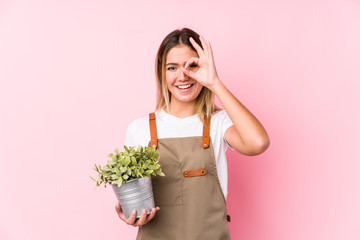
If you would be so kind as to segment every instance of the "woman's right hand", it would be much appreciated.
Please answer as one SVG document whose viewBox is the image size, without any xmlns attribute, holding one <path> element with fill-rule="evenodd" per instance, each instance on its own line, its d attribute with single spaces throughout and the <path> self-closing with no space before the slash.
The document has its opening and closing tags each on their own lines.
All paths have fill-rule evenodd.
<svg viewBox="0 0 360 240">
<path fill-rule="evenodd" d="M 136 210 L 133 210 L 131 215 L 127 220 L 125 217 L 124 212 L 123 212 L 119 203 L 117 203 L 115 207 L 115 208 L 120 219 L 129 225 L 136 226 L 134 227 L 139 227 L 144 225 L 148 223 L 155 215 L 156 211 L 160 210 L 160 208 L 158 207 L 152 209 L 150 214 L 147 217 L 147 213 L 146 209 L 143 209 L 141 213 L 141 215 L 139 219 L 136 219 Z"/>
</svg>

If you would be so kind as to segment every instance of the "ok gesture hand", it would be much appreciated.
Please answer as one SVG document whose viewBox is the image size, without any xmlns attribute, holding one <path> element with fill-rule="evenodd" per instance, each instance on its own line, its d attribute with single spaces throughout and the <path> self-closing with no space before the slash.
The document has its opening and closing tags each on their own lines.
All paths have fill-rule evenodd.
<svg viewBox="0 0 360 240">
<path fill-rule="evenodd" d="M 196 43 L 194 39 L 190 37 L 190 41 L 193 46 L 196 50 L 198 54 L 199 58 L 193 57 L 188 60 L 185 65 L 185 68 L 182 68 L 182 71 L 191 78 L 213 91 L 215 85 L 220 82 L 216 70 L 212 50 L 210 42 L 206 42 L 204 38 L 200 35 L 200 40 L 203 48 L 198 44 Z M 200 68 L 192 69 L 188 67 L 195 64 Z"/>
</svg>

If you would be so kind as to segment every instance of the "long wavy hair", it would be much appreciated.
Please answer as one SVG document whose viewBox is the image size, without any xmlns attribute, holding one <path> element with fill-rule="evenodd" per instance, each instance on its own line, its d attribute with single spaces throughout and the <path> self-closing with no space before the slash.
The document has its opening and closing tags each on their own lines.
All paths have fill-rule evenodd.
<svg viewBox="0 0 360 240">
<path fill-rule="evenodd" d="M 189 47 L 196 52 L 196 49 L 192 45 L 188 38 L 192 37 L 202 48 L 202 45 L 198 34 L 194 31 L 188 28 L 184 28 L 173 31 L 165 37 L 161 44 L 159 48 L 156 56 L 155 67 L 155 71 L 157 83 L 157 110 L 166 109 L 168 113 L 171 99 L 171 92 L 168 90 L 166 80 L 166 70 L 165 66 L 168 53 L 174 47 L 180 45 L 185 45 Z M 203 87 L 201 91 L 196 99 L 196 104 L 195 111 L 198 116 L 203 123 L 204 121 L 204 116 L 210 117 L 214 113 L 220 109 L 214 104 L 214 96 L 210 89 Z"/>
</svg>

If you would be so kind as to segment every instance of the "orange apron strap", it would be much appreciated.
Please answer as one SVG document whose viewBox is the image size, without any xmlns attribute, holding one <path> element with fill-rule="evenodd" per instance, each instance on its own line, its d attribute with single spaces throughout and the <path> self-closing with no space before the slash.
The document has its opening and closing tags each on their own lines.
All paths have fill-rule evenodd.
<svg viewBox="0 0 360 240">
<path fill-rule="evenodd" d="M 204 119 L 203 129 L 202 146 L 203 148 L 207 148 L 209 147 L 210 133 L 210 117 L 205 116 Z"/>
<path fill-rule="evenodd" d="M 150 131 L 151 143 L 151 147 L 155 146 L 156 149 L 157 147 L 157 136 L 156 121 L 156 117 L 155 113 L 150 113 L 149 116 L 149 123 Z"/>
<path fill-rule="evenodd" d="M 202 176 L 207 174 L 207 170 L 205 168 L 201 168 L 201 169 L 190 170 L 186 171 L 183 172 L 183 176 L 185 177 L 189 177 Z"/>
</svg>

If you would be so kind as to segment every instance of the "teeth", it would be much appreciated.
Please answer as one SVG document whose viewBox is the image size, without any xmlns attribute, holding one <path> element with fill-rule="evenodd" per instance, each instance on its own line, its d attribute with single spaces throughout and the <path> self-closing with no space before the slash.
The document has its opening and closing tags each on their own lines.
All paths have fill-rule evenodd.
<svg viewBox="0 0 360 240">
<path fill-rule="evenodd" d="M 182 89 L 186 89 L 192 86 L 190 83 L 189 85 L 176 86 L 179 88 Z"/>
</svg>

